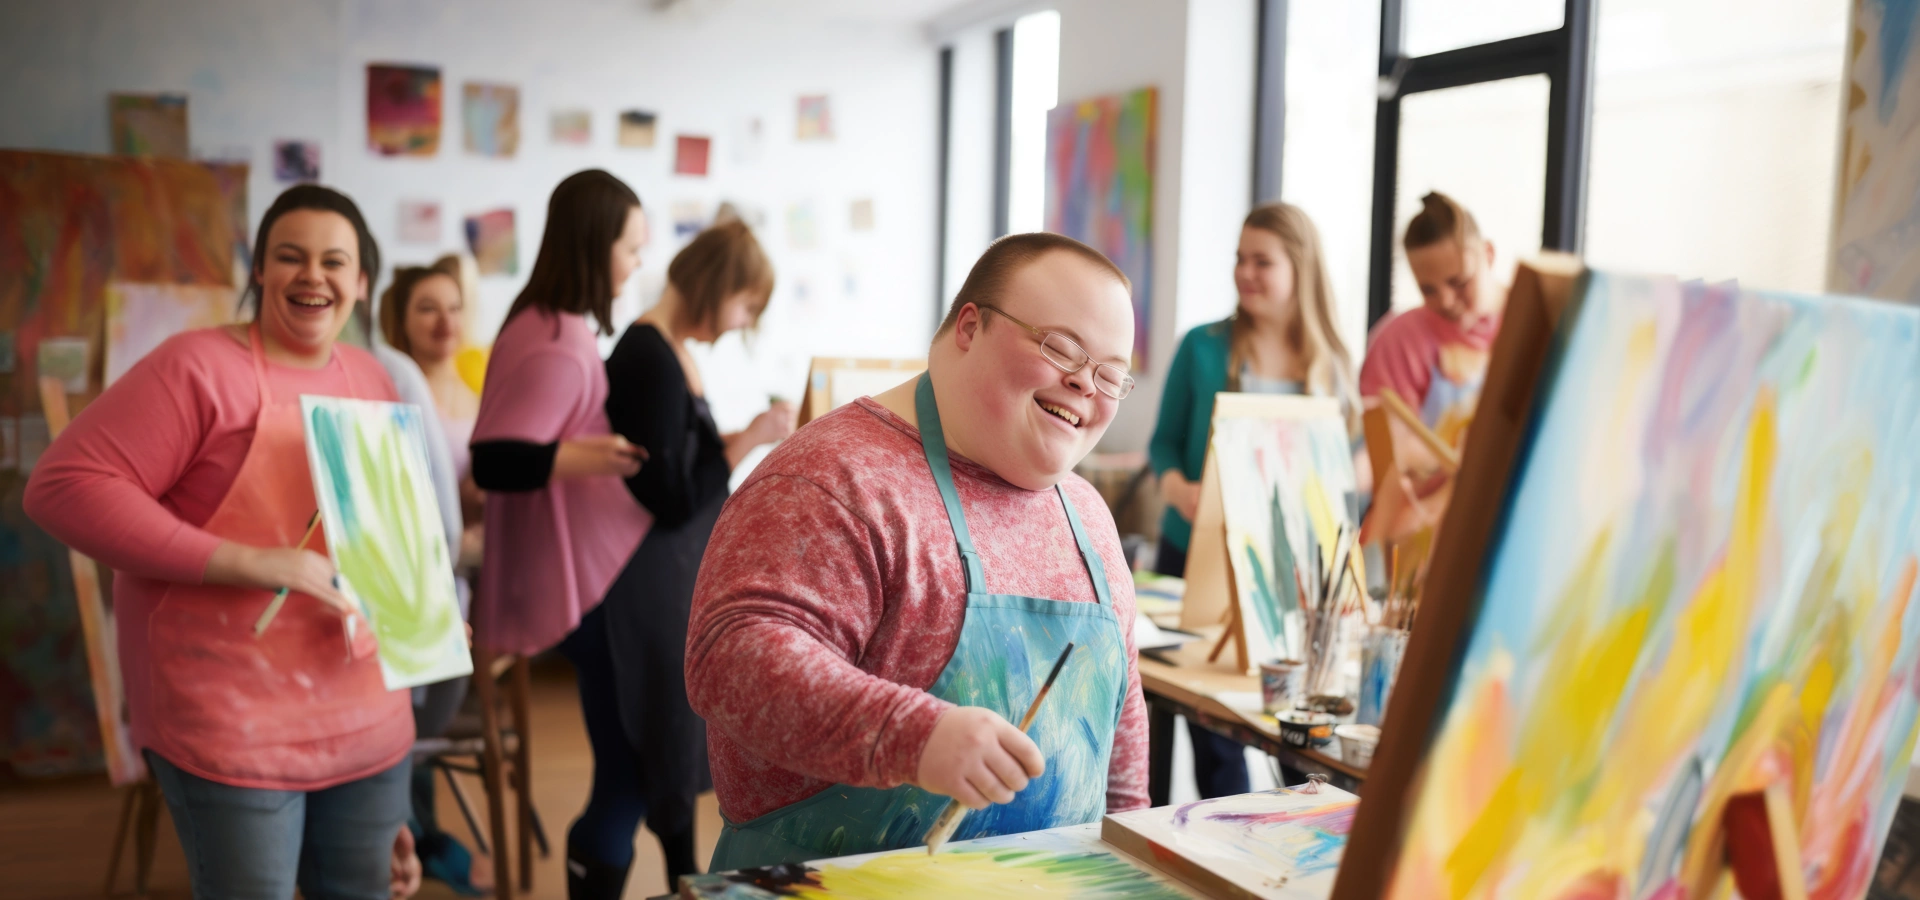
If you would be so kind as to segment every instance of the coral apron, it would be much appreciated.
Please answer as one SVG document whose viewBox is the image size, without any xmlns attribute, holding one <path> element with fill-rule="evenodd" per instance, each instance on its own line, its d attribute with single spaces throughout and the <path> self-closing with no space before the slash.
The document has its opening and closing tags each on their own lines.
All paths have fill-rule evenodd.
<svg viewBox="0 0 1920 900">
<path fill-rule="evenodd" d="M 364 651 L 349 655 L 342 617 L 325 603 L 303 594 L 292 594 L 265 633 L 256 639 L 253 624 L 272 600 L 272 591 L 231 586 L 174 584 L 167 588 L 149 618 L 150 681 L 154 699 L 150 748 L 182 770 L 227 785 L 288 790 L 316 790 L 384 771 L 410 751 L 413 733 L 409 692 L 385 690 L 376 656 Z M 248 333 L 261 402 L 251 446 L 234 481 L 203 529 L 230 542 L 261 547 L 291 547 L 301 539 L 316 509 L 299 400 L 272 394 L 257 324 Z M 316 531 L 307 548 L 325 554 L 324 529 Z M 349 396 L 360 397 L 346 367 Z"/>
<path fill-rule="evenodd" d="M 984 569 L 972 543 L 954 483 L 940 420 L 929 380 L 923 375 L 916 390 L 916 408 L 924 451 L 949 518 L 964 567 L 967 589 L 965 619 L 954 654 L 928 693 L 955 704 L 986 707 L 1017 724 L 1066 643 L 1077 645 L 1029 732 L 1045 756 L 1046 770 L 1010 803 L 968 813 L 954 839 L 961 840 L 1094 822 L 1104 813 L 1110 755 L 1128 684 L 1125 636 L 1112 606 L 1102 559 L 1089 542 L 1074 508 L 1062 489 L 1055 487 L 1099 601 L 1090 603 L 985 593 Z M 949 799 L 909 785 L 883 789 L 839 785 L 744 823 L 726 822 L 709 869 L 719 871 L 903 848 L 920 844 Z"/>
</svg>

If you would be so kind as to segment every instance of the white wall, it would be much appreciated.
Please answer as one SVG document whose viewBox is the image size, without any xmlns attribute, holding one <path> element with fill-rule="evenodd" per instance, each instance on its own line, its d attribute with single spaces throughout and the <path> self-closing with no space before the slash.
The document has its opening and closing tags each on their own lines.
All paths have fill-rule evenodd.
<svg viewBox="0 0 1920 900">
<path fill-rule="evenodd" d="M 759 235 L 776 262 L 780 284 L 751 351 L 733 338 L 703 355 L 721 427 L 741 426 L 774 393 L 797 398 L 809 356 L 921 353 L 932 327 L 937 51 L 923 28 L 905 21 L 828 19 L 786 3 L 731 2 L 663 16 L 637 0 L 551 0 L 538 4 L 488 0 L 64 0 L 0 8 L 0 146 L 98 153 L 108 150 L 106 98 L 110 91 L 187 92 L 193 145 L 198 155 L 245 158 L 254 165 L 249 199 L 256 218 L 277 193 L 269 156 L 273 139 L 309 139 L 322 144 L 322 180 L 356 197 L 390 262 L 417 263 L 462 246 L 461 217 L 500 206 L 516 209 L 520 275 L 483 278 L 475 332 L 489 339 L 532 265 L 551 187 L 574 170 L 603 166 L 633 185 L 652 215 L 655 234 L 642 270 L 617 308 L 624 320 L 653 300 L 676 247 L 668 213 L 676 201 L 734 201 L 765 214 Z M 439 65 L 444 97 L 441 150 L 432 158 L 378 158 L 365 149 L 365 66 L 372 61 Z M 461 149 L 459 97 L 463 81 L 509 82 L 520 86 L 520 150 L 513 160 L 474 158 Z M 443 239 L 433 246 L 397 241 L 397 205 L 402 198 L 439 199 L 443 208 Z M 803 93 L 828 93 L 836 138 L 830 142 L 794 141 L 795 96 Z M 672 176 L 674 136 L 682 131 L 713 137 L 711 178 Z M 615 115 L 627 107 L 658 113 L 658 145 L 649 151 L 615 147 Z M 595 116 L 590 147 L 557 146 L 548 141 L 549 111 L 585 107 Z M 789 239 L 787 208 L 811 203 L 820 234 L 817 250 L 795 249 Z M 853 233 L 848 205 L 858 197 L 874 198 L 876 231 Z M 757 160 L 740 155 L 746 123 L 757 116 L 765 134 Z"/>
</svg>

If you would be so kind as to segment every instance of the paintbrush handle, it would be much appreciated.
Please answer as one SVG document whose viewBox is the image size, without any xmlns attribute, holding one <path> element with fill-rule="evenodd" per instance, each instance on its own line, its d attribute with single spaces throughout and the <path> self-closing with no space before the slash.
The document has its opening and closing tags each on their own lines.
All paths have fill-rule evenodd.
<svg viewBox="0 0 1920 900">
<path fill-rule="evenodd" d="M 929 831 L 925 842 L 930 856 L 941 846 L 951 839 L 967 811 L 967 807 L 956 800 L 949 799 L 948 804 Z"/>
<path fill-rule="evenodd" d="M 257 621 L 254 629 L 256 638 L 261 636 L 273 620 L 285 602 L 290 592 L 288 588 L 283 587 L 276 594 L 274 598 Z"/>
</svg>

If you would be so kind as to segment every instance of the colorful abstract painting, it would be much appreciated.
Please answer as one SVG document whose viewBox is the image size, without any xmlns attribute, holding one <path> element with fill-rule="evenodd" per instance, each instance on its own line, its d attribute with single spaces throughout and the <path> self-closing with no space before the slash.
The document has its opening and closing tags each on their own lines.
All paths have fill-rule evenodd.
<svg viewBox="0 0 1920 900">
<path fill-rule="evenodd" d="M 1302 602 L 1295 571 L 1316 552 L 1329 561 L 1341 527 L 1353 530 L 1356 481 L 1349 439 L 1336 402 L 1329 399 L 1277 398 L 1296 411 L 1277 416 L 1215 417 L 1210 449 L 1217 464 L 1228 555 L 1250 659 L 1304 659 Z"/>
<path fill-rule="evenodd" d="M 1848 104 L 1844 115 L 1828 288 L 1836 292 L 1920 303 L 1920 56 L 1913 51 L 1920 22 L 1920 3 L 1852 0 L 1852 39 L 1846 65 Z"/>
<path fill-rule="evenodd" d="M 1856 900 L 1866 894 L 1913 756 L 1920 673 L 1920 606 L 1912 603 L 1920 554 L 1920 391 L 1920 311 L 1864 301 L 1758 293 L 1692 283 L 1589 273 L 1540 374 L 1529 435 L 1510 474 L 1506 514 L 1495 528 L 1422 774 L 1413 782 L 1392 898 L 1711 898 L 1724 863 L 1716 838 L 1730 797 L 1778 785 L 1789 794 L 1809 897 Z"/>
<path fill-rule="evenodd" d="M 679 135 L 676 140 L 675 174 L 702 177 L 707 176 L 708 172 L 711 144 L 710 138 L 701 136 Z"/>
<path fill-rule="evenodd" d="M 469 153 L 487 157 L 510 158 L 516 154 L 520 135 L 519 120 L 519 89 L 513 85 L 466 82 L 463 86 L 462 120 L 464 149 Z"/>
<path fill-rule="evenodd" d="M 113 152 L 119 155 L 186 159 L 189 154 L 188 98 L 184 95 L 168 94 L 114 94 L 109 97 L 110 127 Z"/>
<path fill-rule="evenodd" d="M 340 573 L 342 590 L 359 603 L 374 629 L 385 687 L 393 691 L 471 674 L 471 658 L 456 596 L 452 564 L 430 476 L 423 412 L 417 406 L 304 395 L 302 401 L 309 460 L 328 546 Z"/>
<path fill-rule="evenodd" d="M 619 146 L 637 148 L 653 148 L 656 143 L 656 115 L 651 112 L 639 110 L 627 110 L 620 113 L 617 140 Z"/>
<path fill-rule="evenodd" d="M 582 146 L 591 143 L 592 123 L 592 113 L 585 109 L 554 110 L 550 115 L 550 140 L 556 144 Z"/>
<path fill-rule="evenodd" d="M 465 234 L 469 249 L 474 256 L 480 275 L 516 275 L 518 266 L 515 218 L 513 209 L 499 209 L 468 217 L 465 221 Z"/>
<path fill-rule="evenodd" d="M 313 141 L 287 140 L 274 142 L 273 166 L 275 181 L 282 183 L 318 182 L 320 178 L 320 145 Z"/>
<path fill-rule="evenodd" d="M 1134 370 L 1147 371 L 1152 302 L 1153 200 L 1156 158 L 1157 90 L 1145 88 L 1128 93 L 1057 105 L 1048 115 L 1045 216 L 1046 230 L 1073 237 L 1101 251 L 1125 273 L 1131 282 L 1135 317 Z"/>
<path fill-rule="evenodd" d="M 802 95 L 797 99 L 796 122 L 796 140 L 804 141 L 817 140 L 831 140 L 834 136 L 830 113 L 829 98 L 825 95 Z"/>
<path fill-rule="evenodd" d="M 116 282 L 108 285 L 106 297 L 106 331 L 105 384 L 112 385 L 141 359 L 169 338 L 182 332 L 233 322 L 236 314 L 237 295 L 234 287 L 216 285 L 147 284 Z"/>
<path fill-rule="evenodd" d="M 431 67 L 374 64 L 367 66 L 367 128 L 369 149 L 384 156 L 433 156 L 439 151 L 442 118 L 441 78 L 439 69 Z"/>
<path fill-rule="evenodd" d="M 1101 835 L 1108 843 L 1148 861 L 1215 896 L 1234 895 L 1233 889 L 1263 900 L 1323 900 L 1330 894 L 1359 798 L 1332 786 L 1320 786 L 1315 794 L 1287 788 L 1107 815 Z"/>
<path fill-rule="evenodd" d="M 175 160 L 0 151 L 0 340 L 15 373 L 35 372 L 46 338 L 97 336 L 104 330 L 107 288 L 114 281 L 222 286 L 231 291 L 236 268 L 245 270 L 247 168 Z M 34 776 L 99 770 L 102 755 L 67 550 L 27 519 L 20 504 L 25 474 L 47 444 L 48 430 L 33 377 L 0 378 L 0 415 L 13 422 L 12 454 L 17 471 L 0 471 L 0 608 L 0 770 Z M 78 409 L 101 389 L 96 379 L 68 399 Z"/>
<path fill-rule="evenodd" d="M 954 897 L 1017 900 L 1039 897 L 1071 897 L 1089 900 L 1187 900 L 1189 893 L 1100 843 L 1097 823 L 1082 826 L 956 843 L 930 857 L 924 848 L 838 858 L 805 865 L 789 865 L 685 877 L 679 891 L 683 900 L 774 900 L 778 898 L 814 898 L 818 900 L 898 900 Z"/>
</svg>

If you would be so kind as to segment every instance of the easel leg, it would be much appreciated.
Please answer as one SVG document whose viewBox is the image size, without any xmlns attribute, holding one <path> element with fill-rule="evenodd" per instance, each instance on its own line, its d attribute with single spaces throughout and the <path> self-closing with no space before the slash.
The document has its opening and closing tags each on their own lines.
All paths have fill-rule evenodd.
<svg viewBox="0 0 1920 900">
<path fill-rule="evenodd" d="M 139 794 L 139 787 L 135 785 L 123 789 L 123 802 L 115 837 L 113 842 L 105 885 L 103 893 L 109 897 L 113 896 L 119 868 L 126 844 L 126 840 L 134 817 L 136 798 Z"/>
<path fill-rule="evenodd" d="M 510 700 L 517 739 L 513 763 L 517 814 L 520 888 L 529 893 L 532 889 L 533 866 L 532 861 L 533 839 L 530 750 L 530 660 L 522 656 L 511 669 Z"/>
<path fill-rule="evenodd" d="M 512 900 L 513 890 L 509 844 L 507 840 L 502 751 L 497 692 L 492 669 L 494 654 L 476 647 L 474 654 L 474 688 L 478 696 L 482 719 L 483 738 L 482 777 L 485 783 L 494 845 L 495 893 L 498 900 Z"/>
</svg>

